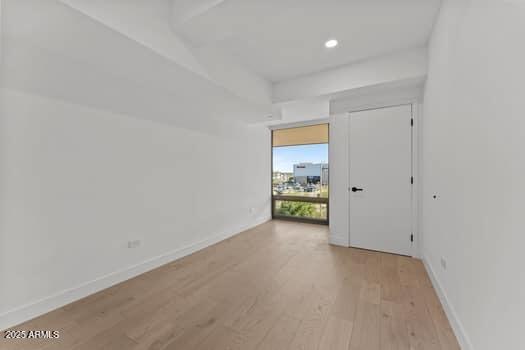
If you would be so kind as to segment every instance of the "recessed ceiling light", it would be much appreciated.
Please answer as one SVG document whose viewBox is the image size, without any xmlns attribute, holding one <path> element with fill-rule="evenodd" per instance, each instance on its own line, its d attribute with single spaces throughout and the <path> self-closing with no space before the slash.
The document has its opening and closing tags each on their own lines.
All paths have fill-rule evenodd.
<svg viewBox="0 0 525 350">
<path fill-rule="evenodd" d="M 334 39 L 331 39 L 325 42 L 325 47 L 328 48 L 333 48 L 337 46 L 338 45 L 338 41 Z"/>
</svg>

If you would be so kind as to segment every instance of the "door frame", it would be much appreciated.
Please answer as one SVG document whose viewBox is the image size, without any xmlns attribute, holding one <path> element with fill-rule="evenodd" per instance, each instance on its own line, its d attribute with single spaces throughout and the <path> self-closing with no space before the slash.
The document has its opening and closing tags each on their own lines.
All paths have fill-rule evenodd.
<svg viewBox="0 0 525 350">
<path fill-rule="evenodd" d="M 363 111 L 387 108 L 407 105 L 411 106 L 413 124 L 412 129 L 412 155 L 411 160 L 412 174 L 414 181 L 411 193 L 411 229 L 413 237 L 413 241 L 410 250 L 412 257 L 420 258 L 422 254 L 421 250 L 422 246 L 422 234 L 420 233 L 421 223 L 420 221 L 421 217 L 420 196 L 421 192 L 420 159 L 420 146 L 421 139 L 420 135 L 421 129 L 421 116 L 422 112 L 421 103 L 418 99 L 409 99 L 411 100 L 399 101 L 398 103 L 366 105 L 352 109 L 346 113 L 348 120 L 347 131 L 348 147 L 350 143 L 349 137 L 350 127 L 350 114 Z M 347 175 L 346 179 L 347 185 L 347 191 L 349 191 L 350 185 L 350 156 L 348 152 L 347 167 Z M 350 244 L 350 224 L 348 221 L 348 241 Z M 348 196 L 348 210 L 350 210 L 350 194 Z M 348 211 L 348 220 L 350 220 L 350 216 Z"/>
</svg>

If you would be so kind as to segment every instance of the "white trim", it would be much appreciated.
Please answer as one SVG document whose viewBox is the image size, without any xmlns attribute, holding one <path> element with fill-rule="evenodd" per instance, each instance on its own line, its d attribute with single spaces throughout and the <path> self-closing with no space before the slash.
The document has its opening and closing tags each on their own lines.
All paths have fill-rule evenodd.
<svg viewBox="0 0 525 350">
<path fill-rule="evenodd" d="M 345 113 L 349 111 L 356 112 L 361 110 L 381 108 L 385 106 L 389 106 L 407 104 L 415 102 L 420 103 L 422 102 L 423 89 L 423 82 L 413 82 L 417 85 L 405 86 L 391 87 L 386 90 L 373 91 L 365 94 L 359 94 L 352 96 L 344 96 L 330 100 L 330 113 L 333 114 Z"/>
<path fill-rule="evenodd" d="M 423 262 L 435 290 L 439 298 L 450 324 L 455 335 L 459 343 L 462 350 L 474 350 L 473 346 L 454 308 L 450 302 L 444 290 L 435 273 L 429 260 L 423 254 Z"/>
<path fill-rule="evenodd" d="M 332 245 L 340 246 L 345 247 L 349 247 L 349 244 L 347 238 L 340 236 L 329 235 L 329 243 Z"/>
<path fill-rule="evenodd" d="M 414 238 L 414 243 L 411 248 L 411 255 L 417 258 L 421 257 L 421 252 L 422 246 L 420 242 L 422 235 L 420 235 L 419 224 L 421 212 L 419 205 L 421 179 L 419 169 L 420 164 L 419 159 L 421 141 L 420 132 L 421 109 L 419 106 L 420 101 L 417 97 L 410 99 L 402 99 L 389 101 L 392 103 L 382 103 L 364 104 L 345 112 L 350 119 L 350 114 L 363 111 L 410 105 L 412 110 L 412 116 L 414 123 L 412 130 L 412 174 L 414 179 L 414 183 L 412 187 L 412 221 L 411 225 Z M 350 222 L 348 225 L 348 244 L 350 244 Z M 349 180 L 347 180 L 347 189 L 350 185 Z M 349 166 L 350 160 L 349 158 L 346 165 Z M 350 208 L 350 202 L 347 207 Z M 350 176 L 349 169 L 348 176 Z"/>
<path fill-rule="evenodd" d="M 114 272 L 105 275 L 72 288 L 64 290 L 55 294 L 6 312 L 0 315 L 0 330 L 4 330 L 34 318 L 97 292 L 161 266 L 196 252 L 240 233 L 251 228 L 271 220 L 270 216 L 258 219 L 250 225 L 241 226 L 235 230 L 221 233 L 212 236 L 208 238 L 174 250 L 170 252 L 146 260 L 142 262 Z"/>
<path fill-rule="evenodd" d="M 413 105 L 413 102 L 402 102 L 400 103 L 387 104 L 383 104 L 371 105 L 372 106 L 365 105 L 355 109 L 353 109 L 347 112 L 349 114 L 360 112 L 375 110 L 382 109 L 397 107 L 404 106 Z"/>
<path fill-rule="evenodd" d="M 412 232 L 414 236 L 414 243 L 412 249 L 412 253 L 413 257 L 421 258 L 422 254 L 423 244 L 422 245 L 423 235 L 419 233 L 421 227 L 420 222 L 422 213 L 421 206 L 421 202 L 420 198 L 422 193 L 422 178 L 420 170 L 420 165 L 421 145 L 422 147 L 421 139 L 422 131 L 421 133 L 422 112 L 421 103 L 417 100 L 411 101 L 412 109 L 413 126 L 412 131 L 412 174 L 414 181 L 412 188 Z"/>
</svg>

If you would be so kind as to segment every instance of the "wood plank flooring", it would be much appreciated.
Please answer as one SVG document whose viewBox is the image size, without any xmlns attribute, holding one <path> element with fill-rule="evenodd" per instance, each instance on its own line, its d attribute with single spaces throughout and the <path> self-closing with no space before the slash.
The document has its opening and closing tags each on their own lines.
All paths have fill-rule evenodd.
<svg viewBox="0 0 525 350">
<path fill-rule="evenodd" d="M 459 347 L 438 299 L 421 262 L 417 259 L 363 250 L 331 246 L 327 242 L 328 229 L 324 226 L 280 221 L 271 221 L 189 256 L 112 287 L 13 328 L 20 330 L 60 330 L 60 339 L 18 340 L 0 339 L 0 350 L 62 349 L 73 350 L 121 349 L 132 350 L 147 349 L 170 350 L 179 349 L 220 350 L 280 349 L 375 350 L 432 349 L 453 350 Z"/>
</svg>

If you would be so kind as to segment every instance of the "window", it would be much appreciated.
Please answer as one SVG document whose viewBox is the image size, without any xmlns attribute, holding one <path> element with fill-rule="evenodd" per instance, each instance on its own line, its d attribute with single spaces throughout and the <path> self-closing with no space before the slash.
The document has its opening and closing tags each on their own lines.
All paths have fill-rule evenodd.
<svg viewBox="0 0 525 350">
<path fill-rule="evenodd" d="M 328 123 L 310 126 L 275 130 L 272 133 L 272 209 L 273 217 L 323 223 L 328 223 L 329 166 L 328 165 Z"/>
<path fill-rule="evenodd" d="M 327 203 L 319 203 L 305 202 L 293 200 L 294 201 L 286 200 L 274 200 L 274 212 L 276 216 L 282 216 L 292 218 L 302 218 L 318 220 L 327 220 Z"/>
</svg>

